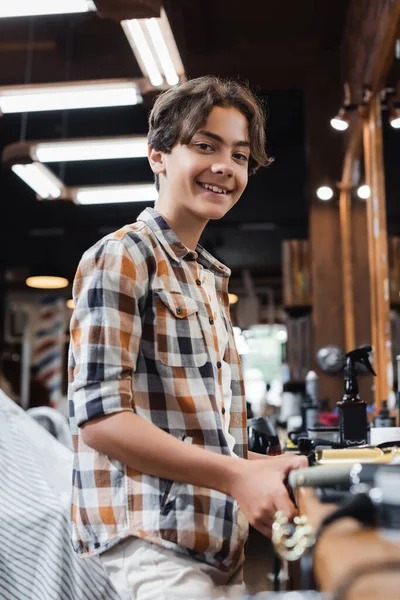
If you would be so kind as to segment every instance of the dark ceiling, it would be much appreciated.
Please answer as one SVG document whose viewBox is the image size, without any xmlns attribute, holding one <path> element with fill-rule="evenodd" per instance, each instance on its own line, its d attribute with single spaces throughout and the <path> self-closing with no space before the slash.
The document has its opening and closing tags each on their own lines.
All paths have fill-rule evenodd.
<svg viewBox="0 0 400 600">
<path fill-rule="evenodd" d="M 336 80 L 340 82 L 340 50 L 347 5 L 346 0 L 287 0 L 280 2 L 257 0 L 238 2 L 231 0 L 165 0 L 164 4 L 188 77 L 194 77 L 209 73 L 248 80 L 252 88 L 267 101 L 269 109 L 268 132 L 268 152 L 276 158 L 272 166 L 254 176 L 238 204 L 223 221 L 209 225 L 202 242 L 232 269 L 235 276 L 239 277 L 241 269 L 248 268 L 263 285 L 280 286 L 282 240 L 296 237 L 305 238 L 308 234 L 308 206 L 310 199 L 307 170 L 311 154 L 321 150 L 309 147 L 307 134 L 311 117 L 305 108 L 307 84 L 323 70 L 332 69 Z M 26 83 L 27 45 L 30 35 L 35 45 L 30 83 L 86 79 L 140 77 L 141 73 L 120 25 L 113 21 L 90 14 L 7 19 L 0 19 L 0 85 Z M 0 192 L 2 207 L 0 227 L 1 263 L 6 269 L 28 269 L 47 260 L 58 265 L 61 272 L 72 279 L 78 261 L 84 250 L 105 234 L 135 219 L 147 204 L 141 203 L 83 207 L 64 201 L 37 201 L 33 192 L 4 166 L 1 171 Z M 142 134 L 147 133 L 147 117 L 152 99 L 148 97 L 143 105 L 126 108 L 28 114 L 27 123 L 21 115 L 5 115 L 0 120 L 0 147 L 19 140 L 26 124 L 26 139 Z M 146 159 L 59 165 L 51 166 L 69 185 L 136 182 L 153 180 Z M 387 176 L 392 224 L 400 220 L 399 179 L 393 151 L 387 146 L 386 156 L 390 171 Z M 321 133 L 321 146 L 327 155 L 342 149 L 326 118 L 326 127 Z M 387 130 L 391 146 L 398 146 L 398 133 Z M 340 85 L 335 88 L 333 105 L 338 107 L 341 100 Z M 340 174 L 336 168 L 331 177 L 338 178 Z M 325 95 L 321 92 L 321 111 Z"/>
</svg>

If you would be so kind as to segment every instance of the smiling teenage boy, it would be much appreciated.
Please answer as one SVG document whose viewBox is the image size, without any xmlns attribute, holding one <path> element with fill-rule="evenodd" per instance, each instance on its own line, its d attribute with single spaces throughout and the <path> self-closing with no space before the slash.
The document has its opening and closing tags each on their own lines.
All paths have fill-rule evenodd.
<svg viewBox="0 0 400 600">
<path fill-rule="evenodd" d="M 149 118 L 149 160 L 160 193 L 154 209 L 144 210 L 135 222 L 104 238 L 82 256 L 74 284 L 75 311 L 71 322 L 70 373 L 70 417 L 75 449 L 72 516 L 74 549 L 82 555 L 100 554 L 105 567 L 122 598 L 213 598 L 219 586 L 240 586 L 244 547 L 249 522 L 265 535 L 270 535 L 274 512 L 280 509 L 290 518 L 295 512 L 283 482 L 291 469 L 306 466 L 304 457 L 260 457 L 247 451 L 246 408 L 242 376 L 229 315 L 228 286 L 230 271 L 197 243 L 209 220 L 221 218 L 237 203 L 247 184 L 248 176 L 269 162 L 265 152 L 264 115 L 252 92 L 236 82 L 204 77 L 185 82 L 159 95 Z"/>
</svg>

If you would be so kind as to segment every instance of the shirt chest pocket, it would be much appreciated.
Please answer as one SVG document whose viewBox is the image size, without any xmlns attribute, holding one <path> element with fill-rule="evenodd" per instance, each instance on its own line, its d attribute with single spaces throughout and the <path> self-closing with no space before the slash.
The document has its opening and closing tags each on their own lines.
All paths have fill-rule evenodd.
<svg viewBox="0 0 400 600">
<path fill-rule="evenodd" d="M 191 298 L 178 293 L 171 292 L 164 290 L 155 290 L 156 341 L 158 358 L 166 365 L 177 367 L 202 367 L 207 361 L 208 356 L 199 319 L 197 303 Z"/>
</svg>

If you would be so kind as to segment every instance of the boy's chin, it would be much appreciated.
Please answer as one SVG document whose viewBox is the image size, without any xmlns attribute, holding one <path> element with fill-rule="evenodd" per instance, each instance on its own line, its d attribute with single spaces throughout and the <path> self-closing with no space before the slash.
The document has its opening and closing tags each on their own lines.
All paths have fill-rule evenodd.
<svg viewBox="0 0 400 600">
<path fill-rule="evenodd" d="M 209 220 L 217 220 L 223 218 L 228 211 L 229 210 L 225 210 L 220 207 L 221 208 L 215 208 L 208 210 L 201 211 L 201 215 L 204 219 Z"/>
<path fill-rule="evenodd" d="M 222 205 L 205 205 L 196 207 L 196 213 L 203 218 L 209 220 L 216 220 L 220 219 L 226 215 L 232 207 L 230 204 L 225 206 L 221 204 Z"/>
<path fill-rule="evenodd" d="M 215 214 L 208 217 L 209 220 L 218 220 L 224 217 L 228 211 L 221 212 L 220 210 L 219 214 Z"/>
</svg>

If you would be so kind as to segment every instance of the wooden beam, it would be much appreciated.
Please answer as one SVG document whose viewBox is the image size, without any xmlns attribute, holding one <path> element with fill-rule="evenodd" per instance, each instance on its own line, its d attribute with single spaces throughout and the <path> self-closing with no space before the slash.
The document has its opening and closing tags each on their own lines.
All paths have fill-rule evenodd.
<svg viewBox="0 0 400 600">
<path fill-rule="evenodd" d="M 137 19 L 159 17 L 160 15 L 162 0 L 94 0 L 94 2 L 98 11 L 101 16 L 112 19 L 118 22 L 128 19 Z"/>
<path fill-rule="evenodd" d="M 350 0 L 348 4 L 345 27 L 342 44 L 343 70 L 343 80 L 350 83 L 352 95 L 352 101 L 359 103 L 362 99 L 362 84 L 368 84 L 377 92 L 384 83 L 394 56 L 393 50 L 396 37 L 400 14 L 400 0 Z"/>
</svg>

